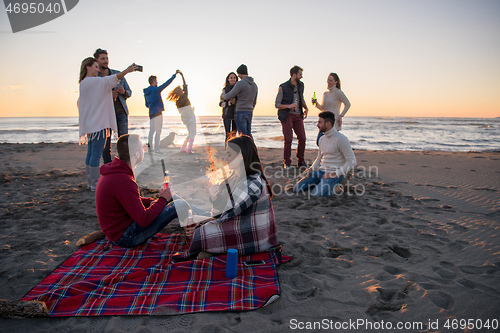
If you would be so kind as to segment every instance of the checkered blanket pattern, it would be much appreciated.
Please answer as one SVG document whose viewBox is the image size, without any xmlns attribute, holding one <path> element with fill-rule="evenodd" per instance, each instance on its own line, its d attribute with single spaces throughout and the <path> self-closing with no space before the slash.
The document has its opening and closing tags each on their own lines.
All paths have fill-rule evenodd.
<svg viewBox="0 0 500 333">
<path fill-rule="evenodd" d="M 128 249 L 114 246 L 105 239 L 82 247 L 25 296 L 22 300 L 45 300 L 50 316 L 160 315 L 188 313 L 209 311 L 250 310 L 262 307 L 271 299 L 280 293 L 276 269 L 277 265 L 292 258 L 282 255 L 279 247 L 264 253 L 239 257 L 237 278 L 227 279 L 225 275 L 226 255 L 206 259 L 172 263 L 171 256 L 185 247 L 180 234 L 158 234 L 148 242 L 136 248 Z M 265 260 L 266 264 L 261 266 L 247 267 L 242 264 L 246 260 Z"/>
</svg>

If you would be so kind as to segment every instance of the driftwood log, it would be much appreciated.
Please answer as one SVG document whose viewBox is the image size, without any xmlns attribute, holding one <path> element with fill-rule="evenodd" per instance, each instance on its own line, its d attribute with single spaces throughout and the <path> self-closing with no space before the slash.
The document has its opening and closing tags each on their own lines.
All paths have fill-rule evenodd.
<svg viewBox="0 0 500 333">
<path fill-rule="evenodd" d="M 99 240 L 105 237 L 105 234 L 100 230 L 93 232 L 85 236 L 80 238 L 76 243 L 76 246 L 81 246 L 92 243 L 97 240 Z"/>
<path fill-rule="evenodd" d="M 46 317 L 50 314 L 44 301 L 14 301 L 4 300 L 0 299 L 0 315 L 6 317 L 10 317 L 14 316 L 21 317 Z"/>
</svg>

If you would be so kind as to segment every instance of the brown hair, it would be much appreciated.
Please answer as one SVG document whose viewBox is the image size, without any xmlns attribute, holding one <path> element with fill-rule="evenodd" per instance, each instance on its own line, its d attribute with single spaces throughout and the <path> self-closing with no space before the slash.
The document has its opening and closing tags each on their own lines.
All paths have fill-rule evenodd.
<svg viewBox="0 0 500 333">
<path fill-rule="evenodd" d="M 98 59 L 101 54 L 105 54 L 108 55 L 107 51 L 103 49 L 99 48 L 95 51 L 95 52 L 93 56 L 94 56 L 95 59 Z"/>
<path fill-rule="evenodd" d="M 329 122 L 333 127 L 335 124 L 335 115 L 333 112 L 329 111 L 324 111 L 320 113 L 319 112 L 318 117 L 324 118 L 325 122 Z"/>
<path fill-rule="evenodd" d="M 237 82 L 239 78 L 238 77 L 236 73 L 232 72 L 231 72 L 227 75 L 224 86 L 225 87 L 230 85 L 229 81 L 229 77 L 232 75 L 234 75 L 236 78 L 236 82 Z"/>
<path fill-rule="evenodd" d="M 296 65 L 290 69 L 290 77 L 294 76 L 292 75 L 294 74 L 298 74 L 299 71 L 303 71 L 304 70 L 300 67 Z"/>
<path fill-rule="evenodd" d="M 131 154 L 135 153 L 135 148 L 142 149 L 142 143 L 140 140 L 140 135 L 136 134 L 124 134 L 118 138 L 116 145 L 118 156 L 119 159 L 126 163 L 130 163 L 130 158 Z"/>
<path fill-rule="evenodd" d="M 157 80 L 157 77 L 153 75 L 151 75 L 148 79 L 148 81 L 150 85 L 156 80 Z"/>
<path fill-rule="evenodd" d="M 169 101 L 175 102 L 183 95 L 183 91 L 181 87 L 179 86 L 178 86 L 175 88 L 170 92 L 169 93 L 166 99 Z"/>
<path fill-rule="evenodd" d="M 86 77 L 87 73 L 87 68 L 88 66 L 92 66 L 95 62 L 97 62 L 95 58 L 89 57 L 85 59 L 84 59 L 81 64 L 79 81 L 78 81 L 79 83 Z"/>
<path fill-rule="evenodd" d="M 339 89 L 341 89 L 341 82 L 339 77 L 338 74 L 332 72 L 328 75 L 333 77 L 335 81 L 337 81 L 336 87 Z"/>
</svg>

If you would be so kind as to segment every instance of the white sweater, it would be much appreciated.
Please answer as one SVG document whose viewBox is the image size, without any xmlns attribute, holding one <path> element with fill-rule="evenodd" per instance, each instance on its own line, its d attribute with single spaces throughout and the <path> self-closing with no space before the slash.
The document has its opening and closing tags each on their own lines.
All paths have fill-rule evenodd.
<svg viewBox="0 0 500 333">
<path fill-rule="evenodd" d="M 316 103 L 317 108 L 323 111 L 330 111 L 334 113 L 336 118 L 335 129 L 340 130 L 341 126 L 338 126 L 337 120 L 340 114 L 343 118 L 351 106 L 349 101 L 345 95 L 342 90 L 339 89 L 335 86 L 334 86 L 324 93 L 323 98 L 323 104 Z M 341 115 L 340 112 L 340 108 L 342 103 L 344 104 L 344 108 Z"/>
<path fill-rule="evenodd" d="M 320 138 L 319 145 L 318 155 L 311 168 L 315 171 L 319 169 L 326 172 L 336 172 L 337 176 L 345 175 L 351 167 L 352 169 L 356 164 L 356 159 L 348 138 L 334 128 L 330 129 L 325 135 Z"/>
<path fill-rule="evenodd" d="M 80 83 L 80 94 L 78 102 L 79 114 L 79 132 L 80 140 L 87 134 L 94 133 L 104 129 L 110 128 L 114 131 L 117 131 L 116 117 L 113 103 L 112 90 L 119 82 L 116 74 L 103 77 L 85 77 Z"/>
</svg>

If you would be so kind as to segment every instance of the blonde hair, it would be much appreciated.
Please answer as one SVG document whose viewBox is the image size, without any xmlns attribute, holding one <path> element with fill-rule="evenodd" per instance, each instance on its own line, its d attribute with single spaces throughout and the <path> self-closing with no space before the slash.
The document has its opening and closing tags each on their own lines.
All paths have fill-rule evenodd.
<svg viewBox="0 0 500 333">
<path fill-rule="evenodd" d="M 184 93 L 181 87 L 179 86 L 178 86 L 173 89 L 173 90 L 169 92 L 168 96 L 165 98 L 169 101 L 176 102 Z"/>
</svg>

